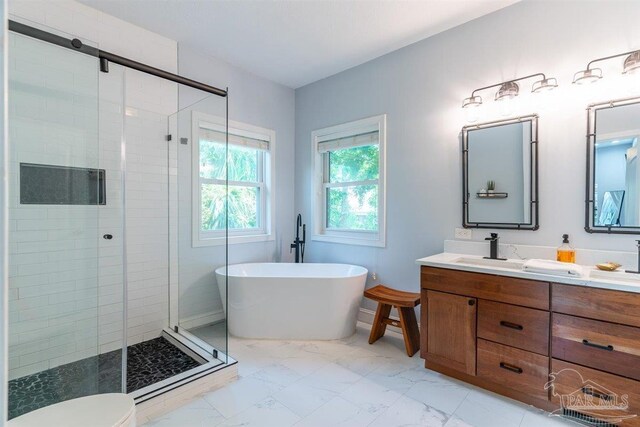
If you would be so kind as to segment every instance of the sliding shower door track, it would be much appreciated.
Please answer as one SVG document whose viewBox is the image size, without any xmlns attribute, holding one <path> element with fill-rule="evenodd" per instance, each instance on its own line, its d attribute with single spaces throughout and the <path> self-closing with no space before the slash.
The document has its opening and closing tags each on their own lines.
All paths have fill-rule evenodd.
<svg viewBox="0 0 640 427">
<path fill-rule="evenodd" d="M 184 328 L 176 325 L 174 331 L 180 336 L 185 338 L 192 344 L 203 350 L 206 353 L 218 359 L 223 362 L 227 360 L 232 359 L 226 352 L 227 349 L 224 351 L 217 349 L 205 341 L 201 339 Z"/>
<path fill-rule="evenodd" d="M 136 404 L 143 402 L 211 374 L 234 365 L 238 362 L 234 358 L 226 357 L 226 364 L 222 359 L 213 357 L 211 352 L 202 348 L 180 334 L 167 328 L 162 331 L 162 336 L 191 357 L 198 361 L 201 365 L 187 371 L 145 387 L 128 394 L 133 397 Z M 224 353 L 218 352 L 219 357 Z"/>
<path fill-rule="evenodd" d="M 152 75 L 222 97 L 227 97 L 227 90 L 225 90 L 202 83 L 137 61 L 108 52 L 99 49 L 92 46 L 86 45 L 78 38 L 70 39 L 12 20 L 8 20 L 8 26 L 10 31 L 30 37 L 85 54 L 99 58 L 101 72 L 108 72 L 109 68 L 108 64 L 111 62 L 148 74 Z"/>
</svg>

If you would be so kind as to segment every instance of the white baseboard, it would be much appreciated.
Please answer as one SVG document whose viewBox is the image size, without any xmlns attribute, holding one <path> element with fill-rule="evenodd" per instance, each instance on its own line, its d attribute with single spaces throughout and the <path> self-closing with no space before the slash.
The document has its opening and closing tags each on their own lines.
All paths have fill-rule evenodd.
<svg viewBox="0 0 640 427">
<path fill-rule="evenodd" d="M 212 311 L 184 318 L 180 320 L 180 326 L 185 329 L 190 329 L 218 322 L 225 319 L 225 314 L 223 308 L 218 310 Z"/>
<path fill-rule="evenodd" d="M 363 308 L 359 308 L 357 319 L 360 323 L 361 322 L 368 324 L 373 324 L 373 320 L 375 315 L 375 311 L 369 309 Z"/>
</svg>

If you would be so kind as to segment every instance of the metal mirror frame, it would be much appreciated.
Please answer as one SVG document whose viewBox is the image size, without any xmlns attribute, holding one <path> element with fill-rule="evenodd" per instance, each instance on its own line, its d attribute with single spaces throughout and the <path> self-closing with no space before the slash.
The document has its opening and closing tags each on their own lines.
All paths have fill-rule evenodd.
<svg viewBox="0 0 640 427">
<path fill-rule="evenodd" d="M 622 234 L 640 234 L 640 225 L 636 226 L 595 226 L 594 221 L 593 214 L 595 194 L 595 172 L 596 162 L 595 147 L 597 131 L 597 112 L 601 110 L 640 103 L 640 97 L 633 97 L 605 102 L 590 104 L 587 109 L 586 161 L 586 185 L 585 208 L 585 230 L 589 233 Z"/>
<path fill-rule="evenodd" d="M 522 230 L 534 231 L 539 229 L 538 155 L 538 114 L 532 114 L 530 115 L 509 119 L 493 121 L 480 124 L 469 125 L 462 128 L 462 203 L 463 228 L 499 229 Z M 469 220 L 469 202 L 470 196 L 468 178 L 468 132 L 481 129 L 502 126 L 527 121 L 531 121 L 530 156 L 530 211 L 529 222 L 525 223 L 502 223 L 480 222 L 473 222 Z"/>
</svg>

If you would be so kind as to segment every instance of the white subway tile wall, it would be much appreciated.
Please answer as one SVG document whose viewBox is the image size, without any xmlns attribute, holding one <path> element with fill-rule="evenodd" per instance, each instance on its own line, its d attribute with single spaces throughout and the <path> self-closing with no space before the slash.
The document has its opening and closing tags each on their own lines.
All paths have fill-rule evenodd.
<svg viewBox="0 0 640 427">
<path fill-rule="evenodd" d="M 125 73 L 126 79 L 126 104 L 125 127 L 126 153 L 126 221 L 128 297 L 128 343 L 133 344 L 157 337 L 164 327 L 169 326 L 169 159 L 167 136 L 169 115 L 175 113 L 177 104 L 177 84 L 127 69 Z M 173 146 L 178 142 L 172 141 Z"/>
</svg>

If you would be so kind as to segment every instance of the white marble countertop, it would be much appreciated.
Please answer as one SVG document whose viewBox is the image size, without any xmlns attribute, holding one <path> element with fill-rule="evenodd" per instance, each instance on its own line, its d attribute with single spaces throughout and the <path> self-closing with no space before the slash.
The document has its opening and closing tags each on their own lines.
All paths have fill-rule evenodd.
<svg viewBox="0 0 640 427">
<path fill-rule="evenodd" d="M 442 253 L 416 260 L 417 264 L 425 266 L 513 277 L 542 281 L 623 291 L 640 293 L 640 274 L 626 273 L 622 271 L 611 272 L 601 271 L 593 267 L 583 266 L 585 273 L 582 277 L 572 277 L 526 272 L 520 268 L 524 261 L 516 259 L 509 259 L 505 261 L 495 260 L 484 260 L 482 256 L 454 253 Z M 481 264 L 486 263 L 491 265 Z"/>
</svg>

